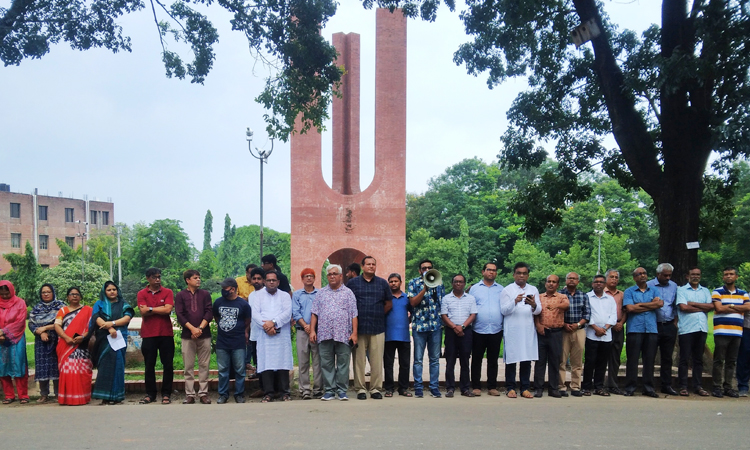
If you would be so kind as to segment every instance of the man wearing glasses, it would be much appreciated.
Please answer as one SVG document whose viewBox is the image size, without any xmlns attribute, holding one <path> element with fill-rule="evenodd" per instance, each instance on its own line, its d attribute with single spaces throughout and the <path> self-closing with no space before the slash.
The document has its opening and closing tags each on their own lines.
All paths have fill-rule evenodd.
<svg viewBox="0 0 750 450">
<path fill-rule="evenodd" d="M 472 331 L 472 352 L 474 356 L 471 361 L 471 382 L 474 396 L 481 395 L 482 355 L 487 354 L 487 384 L 488 394 L 499 397 L 500 393 L 497 388 L 498 362 L 503 333 L 503 316 L 500 309 L 500 297 L 504 287 L 495 281 L 497 274 L 497 265 L 491 261 L 484 265 L 482 272 L 483 279 L 470 288 L 469 293 L 475 298 L 478 310 Z"/>
<path fill-rule="evenodd" d="M 626 350 L 627 354 L 625 396 L 633 396 L 637 385 L 638 368 L 639 356 L 643 361 L 643 395 L 658 399 L 658 395 L 654 389 L 654 363 L 658 337 L 656 311 L 664 305 L 655 288 L 647 285 L 648 278 L 646 270 L 639 266 L 632 274 L 636 285 L 625 290 L 623 298 L 623 306 L 628 315 L 626 324 L 627 338 Z"/>
<path fill-rule="evenodd" d="M 424 285 L 423 278 L 424 273 L 433 268 L 433 263 L 428 258 L 421 261 L 418 267 L 420 275 L 409 281 L 407 295 L 413 309 L 412 330 L 412 335 L 414 342 L 414 359 L 413 368 L 415 397 L 423 398 L 423 359 L 426 346 L 428 353 L 430 378 L 429 385 L 430 394 L 436 398 L 440 398 L 441 394 L 439 390 L 439 360 L 442 344 L 441 303 L 445 293 L 444 287 L 440 285 L 434 288 L 428 288 Z"/>
<path fill-rule="evenodd" d="M 348 400 L 347 392 L 349 381 L 349 367 L 352 347 L 357 345 L 358 314 L 356 299 L 352 291 L 343 284 L 343 277 L 341 265 L 333 264 L 326 268 L 327 273 L 328 285 L 320 290 L 312 302 L 310 328 L 310 343 L 317 343 L 323 380 L 323 387 L 325 392 L 321 400 L 328 401 L 335 399 L 336 393 L 341 401 Z"/>
</svg>

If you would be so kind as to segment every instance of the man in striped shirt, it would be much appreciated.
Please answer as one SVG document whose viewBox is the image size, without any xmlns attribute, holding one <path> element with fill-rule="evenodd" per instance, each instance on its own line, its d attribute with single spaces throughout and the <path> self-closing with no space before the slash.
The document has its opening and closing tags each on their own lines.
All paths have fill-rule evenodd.
<svg viewBox="0 0 750 450">
<path fill-rule="evenodd" d="M 733 267 L 728 267 L 723 270 L 723 278 L 724 286 L 713 291 L 712 300 L 715 307 L 714 319 L 714 339 L 715 345 L 712 376 L 713 380 L 713 390 L 712 395 L 720 398 L 725 395 L 736 399 L 739 395 L 737 390 L 733 388 L 735 371 L 738 353 L 743 331 L 744 312 L 750 311 L 750 298 L 747 292 L 737 288 L 735 284 L 737 277 L 737 269 Z"/>
<path fill-rule="evenodd" d="M 452 280 L 453 290 L 442 299 L 441 308 L 441 316 L 446 329 L 445 338 L 445 347 L 446 369 L 445 377 L 447 390 L 446 397 L 453 397 L 455 388 L 455 374 L 454 369 L 457 356 L 460 361 L 460 385 L 461 395 L 468 397 L 476 396 L 470 389 L 470 357 L 472 346 L 472 332 L 471 327 L 476 317 L 478 308 L 474 297 L 465 292 L 466 279 L 464 275 L 456 274 Z"/>
</svg>

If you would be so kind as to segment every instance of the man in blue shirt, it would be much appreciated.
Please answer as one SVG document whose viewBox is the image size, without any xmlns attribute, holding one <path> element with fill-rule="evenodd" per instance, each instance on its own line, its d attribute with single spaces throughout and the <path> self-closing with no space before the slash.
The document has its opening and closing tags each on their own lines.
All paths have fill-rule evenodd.
<svg viewBox="0 0 750 450">
<path fill-rule="evenodd" d="M 645 268 L 639 267 L 633 271 L 633 277 L 636 285 L 625 290 L 623 300 L 623 306 L 628 315 L 626 324 L 627 336 L 627 343 L 626 347 L 627 355 L 625 396 L 633 396 L 637 385 L 639 359 L 642 355 L 643 367 L 642 377 L 644 386 L 643 395 L 658 398 L 658 394 L 654 390 L 653 376 L 657 342 L 656 310 L 663 306 L 663 301 L 659 298 L 656 289 L 647 285 L 648 276 Z"/>
<path fill-rule="evenodd" d="M 347 287 L 354 293 L 357 302 L 358 318 L 358 346 L 353 349 L 354 367 L 354 389 L 358 391 L 357 400 L 367 400 L 367 389 L 365 383 L 366 362 L 369 354 L 371 369 L 371 374 L 369 390 L 371 399 L 382 399 L 383 379 L 383 357 L 385 341 L 385 313 L 390 309 L 392 298 L 391 291 L 387 281 L 375 275 L 376 269 L 376 259 L 370 255 L 362 259 L 362 275 L 354 278 L 347 283 Z"/>
<path fill-rule="evenodd" d="M 672 386 L 672 377 L 673 353 L 677 337 L 677 315 L 675 309 L 676 294 L 678 286 L 671 279 L 674 267 L 668 263 L 660 263 L 656 269 L 656 278 L 648 281 L 647 285 L 656 288 L 659 297 L 665 304 L 656 311 L 658 336 L 657 344 L 660 354 L 660 368 L 661 392 L 670 395 L 678 395 Z"/>
<path fill-rule="evenodd" d="M 399 366 L 398 381 L 398 394 L 409 398 L 413 395 L 408 392 L 409 384 L 409 372 L 411 345 L 411 339 L 409 333 L 409 310 L 411 309 L 407 296 L 401 289 L 402 280 L 400 274 L 393 273 L 389 275 L 388 281 L 392 296 L 391 308 L 386 313 L 386 324 L 384 358 L 385 379 L 384 383 L 385 397 L 392 397 L 394 390 L 394 373 L 393 368 L 396 352 L 398 351 Z"/>
<path fill-rule="evenodd" d="M 422 363 L 426 346 L 428 352 L 430 380 L 429 384 L 430 394 L 434 397 L 439 399 L 442 395 L 439 390 L 439 361 L 442 343 L 442 325 L 440 317 L 441 303 L 442 299 L 445 294 L 444 288 L 441 284 L 433 288 L 428 288 L 424 285 L 423 278 L 424 273 L 433 268 L 433 263 L 428 259 L 424 259 L 418 264 L 420 275 L 409 281 L 407 295 L 413 309 L 412 334 L 414 341 L 414 355 L 413 370 L 415 394 L 417 398 L 423 397 L 423 367 Z"/>
<path fill-rule="evenodd" d="M 303 400 L 309 400 L 313 398 L 321 398 L 323 394 L 323 382 L 317 343 L 310 342 L 309 335 L 311 331 L 310 321 L 312 303 L 318 291 L 314 286 L 315 278 L 315 271 L 310 268 L 304 268 L 301 273 L 303 288 L 295 291 L 292 297 L 292 318 L 295 324 L 297 351 L 299 370 L 299 389 Z M 313 375 L 314 379 L 312 392 L 311 389 L 309 373 L 311 355 L 312 357 Z"/>
<path fill-rule="evenodd" d="M 690 360 L 692 359 L 693 391 L 700 396 L 709 396 L 708 392 L 702 388 L 703 353 L 707 336 L 708 326 L 707 314 L 714 309 L 711 293 L 708 289 L 700 285 L 701 275 L 701 270 L 696 267 L 688 270 L 688 284 L 678 288 L 676 296 L 676 304 L 678 308 L 678 325 L 680 349 L 678 376 L 680 396 L 688 396 L 688 369 Z"/>
<path fill-rule="evenodd" d="M 478 311 L 472 330 L 472 344 L 471 377 L 472 391 L 475 396 L 481 395 L 481 382 L 482 356 L 487 354 L 487 387 L 489 395 L 497 396 L 501 395 L 497 388 L 498 362 L 503 333 L 503 318 L 500 308 L 500 296 L 504 286 L 495 282 L 497 267 L 496 263 L 489 262 L 484 265 L 482 272 L 483 280 L 471 287 L 469 292 L 476 300 Z"/>
</svg>

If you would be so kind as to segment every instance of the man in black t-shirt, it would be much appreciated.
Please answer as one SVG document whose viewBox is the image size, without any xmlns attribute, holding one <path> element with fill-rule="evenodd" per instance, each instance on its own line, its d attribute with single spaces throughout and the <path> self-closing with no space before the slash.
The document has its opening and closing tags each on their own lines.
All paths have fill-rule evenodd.
<svg viewBox="0 0 750 450">
<path fill-rule="evenodd" d="M 219 375 L 219 383 L 218 387 L 219 397 L 217 403 L 222 404 L 227 402 L 229 395 L 230 366 L 235 374 L 235 403 L 244 403 L 245 366 L 246 348 L 246 343 L 248 339 L 251 320 L 251 309 L 248 303 L 238 296 L 238 284 L 233 278 L 226 278 L 220 285 L 222 289 L 222 295 L 213 304 L 213 316 L 218 326 L 216 349 L 217 362 Z"/>
</svg>

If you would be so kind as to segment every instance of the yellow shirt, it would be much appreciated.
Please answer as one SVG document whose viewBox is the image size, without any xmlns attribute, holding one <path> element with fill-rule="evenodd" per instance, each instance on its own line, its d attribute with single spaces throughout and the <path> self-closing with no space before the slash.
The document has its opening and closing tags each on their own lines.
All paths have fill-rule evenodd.
<svg viewBox="0 0 750 450">
<path fill-rule="evenodd" d="M 243 298 L 247 300 L 250 294 L 255 290 L 252 284 L 248 281 L 246 276 L 236 277 L 236 281 L 238 285 L 238 296 Z"/>
</svg>

